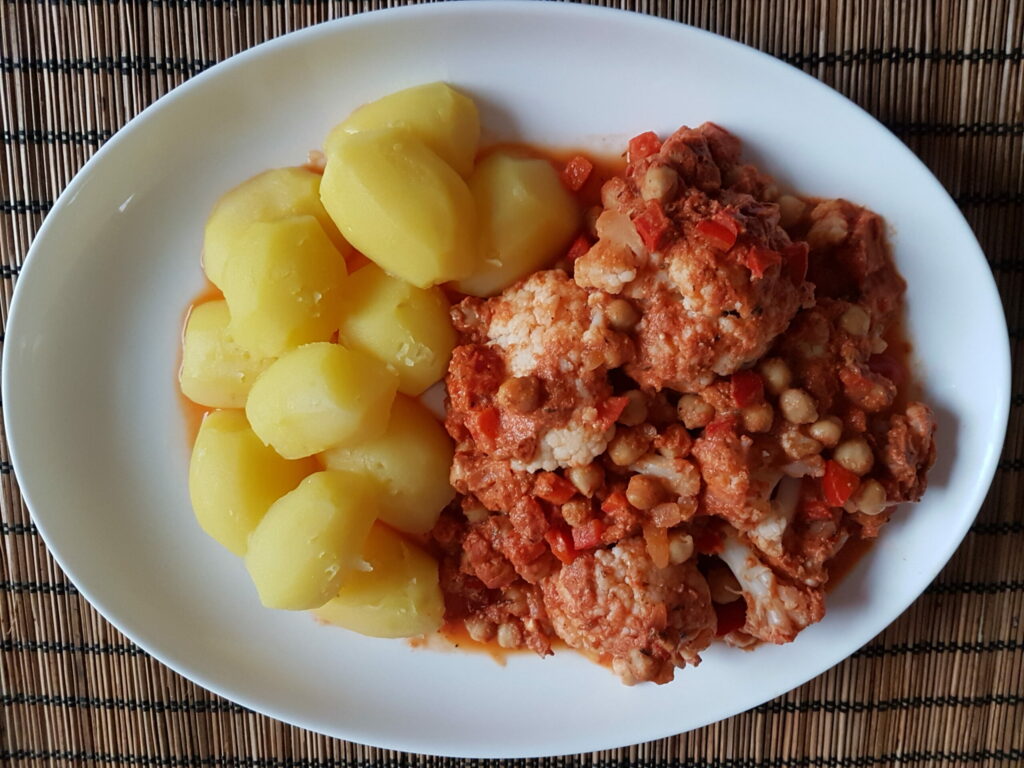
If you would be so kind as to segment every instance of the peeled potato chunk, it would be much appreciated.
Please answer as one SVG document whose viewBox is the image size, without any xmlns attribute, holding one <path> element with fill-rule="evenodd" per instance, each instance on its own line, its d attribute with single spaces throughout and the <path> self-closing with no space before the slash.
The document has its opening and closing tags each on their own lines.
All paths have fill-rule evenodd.
<svg viewBox="0 0 1024 768">
<path fill-rule="evenodd" d="M 309 456 L 335 446 L 375 438 L 384 432 L 397 387 L 397 375 L 378 360 L 364 353 L 335 344 L 325 342 L 306 345 L 287 353 L 269 366 L 259 377 L 251 389 L 246 406 L 246 414 L 257 436 L 284 457 L 293 459 Z"/>
<path fill-rule="evenodd" d="M 467 276 L 475 266 L 476 235 L 474 202 L 465 181 L 435 153 L 420 141 L 401 131 L 391 129 L 356 133 L 342 137 L 328 146 L 326 166 L 321 186 L 321 198 L 326 209 L 351 244 L 386 271 L 422 288 Z"/>
<path fill-rule="evenodd" d="M 257 376 L 269 365 L 271 359 L 254 356 L 236 344 L 228 332 L 229 311 L 225 300 L 214 300 L 194 307 L 189 314 L 183 337 L 182 362 L 179 379 L 182 393 L 196 403 L 213 408 L 243 408 L 250 389 Z"/>
<path fill-rule="evenodd" d="M 334 448 L 320 455 L 325 467 L 371 476 L 380 483 L 383 491 L 377 498 L 379 518 L 395 528 L 414 534 L 422 534 L 432 529 L 440 513 L 455 495 L 448 478 L 453 456 L 453 443 L 444 429 L 427 408 L 411 398 L 399 396 L 394 401 L 386 431 L 377 438 L 362 441 L 350 447 Z"/>
<path fill-rule="evenodd" d="M 442 625 L 445 604 L 439 583 L 437 562 L 424 550 L 378 522 L 372 528 L 363 550 L 363 558 L 370 564 L 370 570 L 353 572 L 344 581 L 336 597 L 313 612 L 321 620 L 368 636 L 390 638 L 417 636 L 435 631 Z"/>
<path fill-rule="evenodd" d="M 237 344 L 257 356 L 276 357 L 290 349 L 306 343 L 328 340 L 336 329 L 340 290 L 347 273 L 345 263 L 313 216 L 300 216 L 268 223 L 257 223 L 249 227 L 239 241 L 242 251 L 227 264 L 223 277 L 223 290 L 231 315 L 229 332 Z"/>
<path fill-rule="evenodd" d="M 222 290 L 225 266 L 234 254 L 244 251 L 242 236 L 252 223 L 274 221 L 295 216 L 314 216 L 328 238 L 343 256 L 348 256 L 352 249 L 344 239 L 322 205 L 319 193 L 321 175 L 304 168 L 293 167 L 270 170 L 258 175 L 226 193 L 217 203 L 207 222 L 204 235 L 203 264 L 208 278 Z"/>
<path fill-rule="evenodd" d="M 450 306 L 440 288 L 422 289 L 389 275 L 374 264 L 369 264 L 354 272 L 346 283 L 341 298 L 340 343 L 373 355 L 393 368 L 399 376 L 399 392 L 417 396 L 444 376 L 456 338 L 449 314 Z"/>
<path fill-rule="evenodd" d="M 388 128 L 404 129 L 420 140 L 458 173 L 465 177 L 471 173 L 480 138 L 480 127 L 478 111 L 473 100 L 440 81 L 402 90 L 362 106 L 336 128 L 326 142 L 328 150 L 341 135 Z"/>
<path fill-rule="evenodd" d="M 191 458 L 189 474 L 189 489 L 194 512 L 203 530 L 219 543 L 236 555 L 245 555 L 249 536 L 274 502 L 281 496 L 295 488 L 304 477 L 318 469 L 313 460 L 287 461 L 261 442 L 251 429 L 243 412 L 236 410 L 214 411 L 205 417 L 198 432 Z"/>
<path fill-rule="evenodd" d="M 566 190 L 553 166 L 546 160 L 499 152 L 489 156 L 478 165 L 469 183 L 476 205 L 479 236 L 479 260 L 477 270 L 469 277 L 456 283 L 459 291 L 476 296 L 491 296 L 547 264 L 564 252 L 580 224 L 579 206 L 571 193 Z"/>
<path fill-rule="evenodd" d="M 246 565 L 264 607 L 291 610 L 318 608 L 336 595 L 345 578 L 358 568 L 365 567 L 362 555 L 366 540 L 374 521 L 373 484 L 365 478 L 341 472 L 325 471 L 310 475 L 293 490 L 274 503 L 251 535 L 246 556 Z"/>
</svg>

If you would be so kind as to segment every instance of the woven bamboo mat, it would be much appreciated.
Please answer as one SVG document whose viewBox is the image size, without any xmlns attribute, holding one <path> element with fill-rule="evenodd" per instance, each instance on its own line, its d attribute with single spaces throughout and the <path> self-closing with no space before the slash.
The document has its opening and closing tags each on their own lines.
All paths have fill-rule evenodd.
<svg viewBox="0 0 1024 768">
<path fill-rule="evenodd" d="M 783 58 L 851 97 L 898 133 L 952 192 L 980 238 L 998 280 L 1010 325 L 1015 362 L 1014 397 L 1009 432 L 998 475 L 981 515 L 950 565 L 904 616 L 853 657 L 819 678 L 751 712 L 680 737 L 621 750 L 572 758 L 573 763 L 733 768 L 1024 765 L 1024 310 L 1024 3 L 1014 0 L 983 2 L 851 0 L 788 0 L 752 2 L 677 0 L 670 2 L 621 2 L 623 7 L 676 19 L 729 36 Z M 288 727 L 211 695 L 161 666 L 108 625 L 79 595 L 49 556 L 20 497 L 4 444 L 0 443 L 0 765 L 286 766 L 445 765 L 453 762 L 365 748 Z M 25 252 L 53 201 L 88 157 L 136 113 L 195 73 L 254 44 L 313 23 L 378 7 L 384 3 L 190 0 L 1 0 L 0 13 L 0 108 L 3 120 L 0 177 L 0 313 L 4 320 Z M 561 759 L 530 764 L 564 765 Z"/>
</svg>

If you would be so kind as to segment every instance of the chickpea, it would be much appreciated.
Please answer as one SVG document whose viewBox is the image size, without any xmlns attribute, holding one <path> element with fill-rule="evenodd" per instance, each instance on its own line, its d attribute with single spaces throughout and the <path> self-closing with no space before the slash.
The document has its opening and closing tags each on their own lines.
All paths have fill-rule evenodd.
<svg viewBox="0 0 1024 768">
<path fill-rule="evenodd" d="M 627 404 L 618 419 L 618 422 L 627 426 L 635 426 L 640 424 L 647 420 L 648 410 L 645 396 L 638 390 L 631 390 L 626 392 L 624 396 L 628 399 Z"/>
<path fill-rule="evenodd" d="M 771 358 L 762 362 L 759 367 L 765 386 L 770 393 L 777 396 L 789 387 L 792 380 L 792 375 L 788 364 L 783 360 L 779 358 Z"/>
<path fill-rule="evenodd" d="M 468 616 L 464 621 L 465 628 L 471 639 L 478 642 L 488 642 L 495 638 L 496 628 L 494 622 L 480 616 Z"/>
<path fill-rule="evenodd" d="M 523 642 L 522 631 L 518 624 L 513 622 L 504 622 L 497 628 L 497 642 L 500 647 L 508 649 L 519 647 Z"/>
<path fill-rule="evenodd" d="M 694 394 L 684 394 L 678 402 L 677 411 L 679 418 L 687 429 L 697 429 L 705 426 L 712 421 L 715 415 L 715 409 L 698 395 Z"/>
<path fill-rule="evenodd" d="M 683 522 L 685 518 L 683 509 L 677 502 L 665 502 L 658 504 L 649 511 L 649 515 L 652 523 L 657 527 L 662 528 L 670 528 Z"/>
<path fill-rule="evenodd" d="M 581 499 L 572 499 L 561 506 L 561 514 L 566 523 L 572 527 L 576 527 L 582 525 L 591 519 L 592 515 L 592 510 L 591 505 L 588 501 Z"/>
<path fill-rule="evenodd" d="M 604 471 L 598 464 L 590 464 L 579 467 L 570 467 L 566 473 L 569 479 L 582 495 L 589 498 L 600 488 L 604 481 Z"/>
<path fill-rule="evenodd" d="M 877 480 L 869 479 L 862 483 L 853 498 L 854 504 L 858 511 L 869 516 L 874 516 L 883 512 L 886 506 L 886 494 L 883 486 Z"/>
<path fill-rule="evenodd" d="M 684 458 L 690 454 L 693 440 L 685 426 L 677 423 L 668 425 L 654 441 L 655 447 L 659 454 L 667 458 L 674 459 Z"/>
<path fill-rule="evenodd" d="M 817 219 L 808 232 L 805 238 L 812 249 L 819 249 L 837 245 L 847 238 L 849 230 L 847 220 L 837 211 L 828 211 L 819 218 L 815 216 L 823 206 L 819 205 L 811 216 Z"/>
<path fill-rule="evenodd" d="M 634 475 L 629 481 L 626 491 L 626 497 L 630 504 L 641 510 L 649 510 L 655 507 L 665 500 L 666 490 L 660 479 L 649 475 Z"/>
<path fill-rule="evenodd" d="M 872 469 L 874 462 L 874 457 L 871 449 L 865 439 L 859 437 L 844 441 L 835 448 L 833 455 L 833 459 L 844 468 L 860 476 L 867 474 Z"/>
<path fill-rule="evenodd" d="M 786 420 L 794 424 L 807 424 L 817 421 L 818 417 L 817 409 L 813 399 L 805 390 L 789 388 L 783 391 L 779 398 L 779 406 Z"/>
<path fill-rule="evenodd" d="M 646 171 L 641 187 L 641 194 L 644 201 L 655 200 L 662 201 L 669 197 L 675 189 L 678 183 L 678 174 L 674 169 L 666 165 L 652 166 Z"/>
<path fill-rule="evenodd" d="M 688 534 L 680 532 L 676 532 L 669 535 L 669 559 L 672 564 L 680 564 L 690 559 L 694 552 L 694 543 L 692 537 Z"/>
<path fill-rule="evenodd" d="M 497 400 L 501 406 L 521 413 L 529 413 L 535 410 L 540 406 L 542 395 L 540 382 L 537 377 L 531 375 L 523 377 L 513 377 L 505 380 L 500 386 L 497 393 Z"/>
<path fill-rule="evenodd" d="M 791 458 L 801 460 L 821 453 L 823 446 L 819 441 L 804 434 L 795 427 L 787 427 L 780 436 L 780 443 L 785 453 Z"/>
<path fill-rule="evenodd" d="M 842 329 L 853 336 L 863 336 L 867 334 L 870 328 L 871 319 L 867 312 L 860 306 L 856 304 L 852 304 L 839 318 L 839 323 Z"/>
<path fill-rule="evenodd" d="M 640 320 L 640 314 L 630 302 L 624 299 L 619 298 L 614 300 L 609 303 L 605 311 L 610 326 L 613 330 L 621 332 L 627 332 L 633 330 Z"/>
<path fill-rule="evenodd" d="M 627 466 L 632 464 L 642 457 L 648 450 L 651 440 L 642 429 L 634 428 L 618 429 L 608 446 L 608 455 L 614 464 L 621 466 Z"/>
<path fill-rule="evenodd" d="M 762 404 L 747 407 L 742 410 L 742 415 L 744 427 L 748 432 L 755 433 L 761 433 L 768 432 L 771 428 L 774 416 L 772 406 L 768 403 L 760 403 Z"/>
<path fill-rule="evenodd" d="M 842 423 L 836 416 L 828 416 L 812 424 L 808 429 L 808 434 L 814 439 L 818 441 L 827 447 L 831 448 L 838 444 L 842 434 Z"/>
<path fill-rule="evenodd" d="M 788 228 L 793 226 L 799 222 L 806 212 L 807 206 L 803 201 L 796 197 L 791 195 L 781 195 L 777 201 L 780 213 L 780 225 L 784 228 Z"/>
</svg>

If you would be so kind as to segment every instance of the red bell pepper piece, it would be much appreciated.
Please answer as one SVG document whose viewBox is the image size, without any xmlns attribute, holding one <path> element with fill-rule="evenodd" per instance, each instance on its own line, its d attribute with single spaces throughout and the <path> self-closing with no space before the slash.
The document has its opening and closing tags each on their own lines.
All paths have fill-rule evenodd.
<svg viewBox="0 0 1024 768">
<path fill-rule="evenodd" d="M 597 405 L 598 416 L 600 423 L 606 428 L 612 425 L 617 420 L 624 410 L 629 402 L 629 398 L 625 396 L 610 397 Z"/>
<path fill-rule="evenodd" d="M 723 604 L 713 604 L 717 620 L 716 636 L 721 637 L 744 626 L 746 621 L 746 602 L 742 599 L 738 599 L 729 603 Z"/>
<path fill-rule="evenodd" d="M 567 527 L 561 524 L 554 524 L 549 528 L 545 534 L 545 538 L 549 545 L 552 552 L 563 564 L 571 564 L 577 555 L 573 544 L 573 538 Z"/>
<path fill-rule="evenodd" d="M 843 467 L 834 460 L 826 461 L 824 476 L 822 480 L 822 490 L 826 503 L 833 507 L 842 507 L 858 488 L 860 484 L 860 479 L 857 475 Z"/>
<path fill-rule="evenodd" d="M 794 286 L 798 287 L 803 283 L 806 278 L 808 269 L 808 255 L 809 247 L 806 242 L 799 242 L 792 243 L 784 248 L 782 252 L 782 257 L 786 263 L 790 278 Z"/>
<path fill-rule="evenodd" d="M 712 436 L 725 433 L 734 429 L 737 423 L 736 416 L 730 416 L 717 419 L 708 424 L 704 429 L 704 434 L 708 436 Z"/>
<path fill-rule="evenodd" d="M 500 432 L 500 414 L 497 408 L 489 407 L 473 413 L 471 421 L 467 425 L 477 441 L 481 442 L 488 449 L 493 448 L 494 443 Z"/>
<path fill-rule="evenodd" d="M 572 191 L 577 192 L 583 187 L 589 178 L 594 166 L 592 162 L 587 158 L 581 155 L 575 155 L 565 166 L 562 173 L 562 180 L 566 187 Z"/>
<path fill-rule="evenodd" d="M 633 218 L 633 224 L 645 246 L 649 251 L 658 251 L 663 244 L 671 226 L 670 222 L 666 216 L 660 204 L 656 200 L 651 200 L 646 203 L 645 210 Z"/>
<path fill-rule="evenodd" d="M 742 408 L 762 403 L 764 398 L 764 389 L 762 377 L 755 372 L 750 370 L 737 371 L 732 375 L 730 381 L 732 397 L 737 407 Z"/>
<path fill-rule="evenodd" d="M 537 477 L 534 487 L 534 494 L 545 501 L 560 506 L 576 495 L 578 489 L 568 480 L 553 472 L 542 472 Z"/>
<path fill-rule="evenodd" d="M 588 252 L 591 247 L 591 240 L 585 235 L 581 233 L 573 242 L 570 246 L 566 254 L 566 258 L 569 262 L 573 262 Z"/>
<path fill-rule="evenodd" d="M 649 131 L 636 136 L 629 141 L 627 151 L 627 162 L 632 163 L 645 158 L 660 151 L 661 145 L 661 141 L 653 131 Z"/>
<path fill-rule="evenodd" d="M 604 523 L 598 519 L 591 519 L 582 525 L 572 528 L 572 544 L 577 552 L 583 550 L 592 549 L 601 545 L 602 541 L 602 535 L 605 529 Z"/>
<path fill-rule="evenodd" d="M 724 252 L 730 250 L 735 244 L 740 230 L 739 225 L 732 217 L 722 210 L 712 218 L 704 220 L 698 223 L 694 229 L 713 247 Z"/>
<path fill-rule="evenodd" d="M 780 253 L 770 249 L 754 246 L 748 250 L 745 262 L 753 277 L 760 280 L 769 269 L 774 266 L 782 263 L 782 257 Z"/>
<path fill-rule="evenodd" d="M 620 491 L 614 491 L 601 503 L 601 510 L 606 513 L 611 514 L 632 508 L 624 492 Z"/>
</svg>

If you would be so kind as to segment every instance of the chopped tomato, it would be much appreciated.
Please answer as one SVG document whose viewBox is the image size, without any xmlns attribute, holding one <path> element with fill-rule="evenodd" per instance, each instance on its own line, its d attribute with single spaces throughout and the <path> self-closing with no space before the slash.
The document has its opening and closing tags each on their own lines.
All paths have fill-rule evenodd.
<svg viewBox="0 0 1024 768">
<path fill-rule="evenodd" d="M 591 247 L 590 239 L 585 235 L 581 233 L 573 242 L 570 246 L 566 254 L 566 259 L 571 262 L 575 262 L 579 258 L 587 253 Z"/>
<path fill-rule="evenodd" d="M 717 620 L 716 636 L 721 637 L 733 631 L 741 629 L 746 624 L 746 603 L 742 598 L 725 604 L 713 604 Z"/>
<path fill-rule="evenodd" d="M 734 429 L 737 423 L 735 416 L 731 416 L 717 419 L 708 424 L 704 429 L 704 434 L 708 436 L 712 436 L 725 433 Z"/>
<path fill-rule="evenodd" d="M 641 239 L 649 251 L 658 251 L 664 244 L 665 238 L 669 231 L 671 226 L 670 222 L 665 215 L 661 206 L 656 200 L 651 200 L 646 203 L 645 211 L 633 218 L 633 223 Z"/>
<path fill-rule="evenodd" d="M 764 395 L 763 380 L 759 374 L 750 370 L 734 372 L 730 380 L 732 397 L 737 407 L 742 408 L 763 403 Z"/>
<path fill-rule="evenodd" d="M 857 475 L 843 467 L 834 460 L 826 461 L 824 476 L 822 480 L 822 489 L 825 500 L 831 507 L 842 507 L 857 489 L 860 483 L 860 479 Z"/>
<path fill-rule="evenodd" d="M 782 257 L 787 265 L 790 278 L 794 286 L 798 287 L 803 283 L 806 278 L 808 269 L 808 252 L 809 248 L 806 242 L 799 241 L 791 244 L 782 250 Z"/>
<path fill-rule="evenodd" d="M 654 565 L 659 568 L 665 568 L 669 565 L 670 557 L 667 529 L 648 524 L 643 526 L 643 533 L 648 553 Z"/>
<path fill-rule="evenodd" d="M 537 477 L 534 487 L 534 495 L 552 504 L 561 505 L 565 503 L 575 495 L 577 491 L 576 487 L 568 480 L 553 472 L 542 472 Z"/>
<path fill-rule="evenodd" d="M 572 535 L 567 527 L 561 524 L 551 526 L 545 534 L 545 538 L 549 545 L 553 554 L 564 564 L 570 564 L 576 558 L 576 552 L 573 543 L 573 539 Z"/>
<path fill-rule="evenodd" d="M 887 378 L 891 381 L 898 387 L 902 385 L 906 379 L 907 373 L 906 369 L 900 361 L 890 355 L 884 354 L 877 354 L 871 356 L 868 361 L 868 366 L 871 371 Z"/>
<path fill-rule="evenodd" d="M 602 502 L 601 507 L 602 511 L 609 514 L 622 511 L 632 507 L 623 491 L 614 491 Z"/>
<path fill-rule="evenodd" d="M 627 153 L 627 162 L 632 163 L 645 158 L 660 151 L 661 146 L 661 142 L 657 135 L 653 131 L 649 131 L 636 136 L 629 141 Z"/>
<path fill-rule="evenodd" d="M 716 530 L 705 528 L 701 530 L 695 530 L 692 535 L 695 549 L 699 554 L 715 554 L 721 551 L 723 543 L 723 538 Z"/>
<path fill-rule="evenodd" d="M 779 252 L 769 249 L 754 246 L 748 250 L 745 262 L 753 277 L 760 280 L 769 269 L 774 266 L 782 263 L 782 257 Z"/>
<path fill-rule="evenodd" d="M 610 397 L 597 405 L 598 416 L 601 424 L 606 428 L 610 426 L 617 420 L 624 410 L 629 402 L 629 398 L 624 396 Z"/>
<path fill-rule="evenodd" d="M 739 232 L 739 224 L 729 215 L 722 210 L 712 218 L 699 222 L 696 226 L 696 231 L 713 247 L 722 251 L 728 251 L 735 245 Z"/>
<path fill-rule="evenodd" d="M 467 425 L 477 441 L 492 447 L 500 431 L 500 415 L 497 408 L 489 407 L 473 413 L 472 420 Z"/>
<path fill-rule="evenodd" d="M 602 535 L 605 529 L 605 525 L 601 520 L 595 519 L 591 519 L 582 525 L 572 528 L 572 543 L 576 551 L 596 548 L 602 544 Z"/>
<path fill-rule="evenodd" d="M 587 158 L 581 155 L 576 155 L 567 163 L 562 173 L 562 181 L 568 189 L 575 192 L 580 190 L 587 181 L 594 167 L 592 162 Z"/>
</svg>

